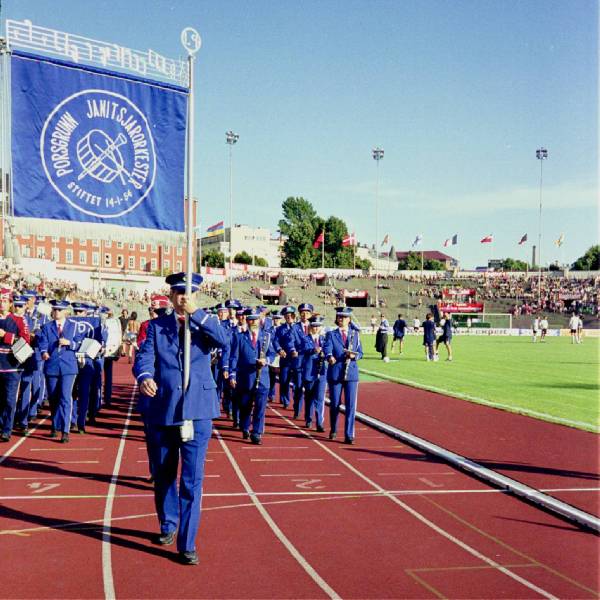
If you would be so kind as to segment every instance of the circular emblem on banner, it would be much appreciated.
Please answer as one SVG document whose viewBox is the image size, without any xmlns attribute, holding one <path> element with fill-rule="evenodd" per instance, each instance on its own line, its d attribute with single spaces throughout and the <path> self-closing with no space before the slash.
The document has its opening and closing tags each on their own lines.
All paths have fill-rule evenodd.
<svg viewBox="0 0 600 600">
<path fill-rule="evenodd" d="M 47 178 L 58 194 L 74 208 L 88 215 L 104 218 L 114 218 L 122 216 L 135 208 L 147 197 L 154 185 L 156 173 L 156 157 L 153 137 L 145 115 L 133 102 L 124 96 L 110 91 L 88 89 L 73 94 L 58 104 L 48 116 L 42 129 L 40 148 L 42 164 Z"/>
</svg>

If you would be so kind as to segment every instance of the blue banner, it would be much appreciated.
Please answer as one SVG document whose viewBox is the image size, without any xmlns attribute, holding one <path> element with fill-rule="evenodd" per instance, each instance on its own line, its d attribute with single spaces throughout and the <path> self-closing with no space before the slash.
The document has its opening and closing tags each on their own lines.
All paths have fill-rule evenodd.
<svg viewBox="0 0 600 600">
<path fill-rule="evenodd" d="M 11 60 L 13 205 L 15 216 L 109 224 L 131 227 L 178 231 L 184 231 L 184 169 L 187 90 L 118 74 L 14 52 Z"/>
</svg>

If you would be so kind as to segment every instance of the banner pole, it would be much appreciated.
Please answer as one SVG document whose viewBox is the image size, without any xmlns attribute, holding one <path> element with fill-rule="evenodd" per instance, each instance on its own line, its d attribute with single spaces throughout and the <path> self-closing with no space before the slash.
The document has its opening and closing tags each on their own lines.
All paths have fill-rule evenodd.
<svg viewBox="0 0 600 600">
<path fill-rule="evenodd" d="M 194 204 L 193 199 L 193 181 L 194 155 L 193 151 L 194 133 L 194 57 L 201 45 L 201 38 L 197 31 L 188 26 L 181 34 L 181 41 L 188 53 L 188 109 L 187 113 L 188 119 L 187 125 L 186 148 L 187 165 L 186 180 L 187 213 L 186 226 L 187 247 L 186 266 L 186 296 L 192 296 L 193 251 L 194 230 L 193 219 Z M 190 358 L 191 348 L 190 315 L 188 314 L 185 321 L 184 338 L 184 354 L 183 375 L 184 393 L 187 389 L 190 377 Z"/>
</svg>

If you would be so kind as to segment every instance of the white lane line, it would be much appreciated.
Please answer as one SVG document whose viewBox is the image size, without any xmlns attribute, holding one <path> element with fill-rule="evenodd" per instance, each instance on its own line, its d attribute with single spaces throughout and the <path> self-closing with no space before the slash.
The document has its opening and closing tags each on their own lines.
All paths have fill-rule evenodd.
<svg viewBox="0 0 600 600">
<path fill-rule="evenodd" d="M 321 462 L 325 459 L 319 458 L 264 458 L 266 459 L 258 458 L 251 458 L 250 461 L 253 462 Z"/>
<path fill-rule="evenodd" d="M 56 461 L 57 464 L 97 464 L 101 461 L 97 460 L 76 460 L 72 461 Z"/>
<path fill-rule="evenodd" d="M 221 445 L 245 490 L 250 496 L 253 503 L 278 539 L 317 585 L 326 593 L 328 597 L 336 600 L 340 597 L 326 582 L 307 561 L 284 534 L 271 517 L 266 509 L 255 495 L 249 483 L 246 479 L 240 468 L 225 442 L 218 431 L 215 431 Z"/>
<path fill-rule="evenodd" d="M 275 446 L 261 445 L 259 446 L 254 444 L 250 446 L 242 446 L 241 450 L 278 450 L 299 449 L 308 449 L 308 446 Z"/>
<path fill-rule="evenodd" d="M 138 387 L 134 384 L 132 391 L 127 414 L 124 424 L 118 449 L 111 479 L 108 490 L 103 520 L 102 541 L 102 564 L 104 591 L 104 595 L 107 600 L 115 600 L 116 596 L 112 568 L 111 543 L 111 520 L 117 482 L 119 478 L 119 472 L 121 465 L 128 429 L 134 407 L 134 398 Z"/>
<path fill-rule="evenodd" d="M 0 456 L 0 464 L 6 460 L 10 456 L 35 432 L 40 425 L 46 421 L 47 417 L 45 417 L 38 422 L 35 426 L 30 429 L 30 435 L 22 437 L 12 446 L 8 449 L 6 453 Z"/>
<path fill-rule="evenodd" d="M 99 451 L 103 451 L 103 448 L 85 448 L 87 447 L 80 448 L 74 447 L 68 448 L 62 447 L 60 448 L 32 448 L 28 450 L 31 452 L 60 452 L 69 451 L 82 452 Z"/>
<path fill-rule="evenodd" d="M 341 473 L 316 473 L 304 474 L 261 474 L 260 477 L 316 477 L 337 476 L 341 476 Z"/>
<path fill-rule="evenodd" d="M 533 583 L 506 568 L 494 560 L 488 557 L 443 529 L 401 500 L 388 492 L 344 459 L 339 456 L 328 447 L 320 441 L 311 436 L 286 418 L 276 410 L 273 411 L 286 421 L 293 425 L 306 436 L 355 474 L 407 512 L 445 538 L 470 554 L 544 597 L 550 600 L 559 600 L 556 596 L 537 586 Z"/>
<path fill-rule="evenodd" d="M 373 376 L 378 376 L 386 380 L 452 397 L 463 399 L 479 404 L 495 408 L 499 408 L 510 412 L 543 419 L 547 421 L 569 425 L 598 433 L 600 433 L 600 428 L 587 422 L 576 421 L 560 417 L 550 414 L 531 410 L 520 406 L 508 405 L 491 401 L 478 397 L 458 392 L 446 390 L 435 386 L 426 385 L 402 378 L 391 376 L 360 368 L 360 371 Z M 562 406 L 562 403 L 548 401 L 548 403 Z"/>
<path fill-rule="evenodd" d="M 424 475 L 433 476 L 455 476 L 457 473 L 442 472 L 438 473 L 434 472 L 411 472 L 401 473 L 397 472 L 397 473 L 384 472 L 382 473 L 377 473 L 376 476 L 426 476 Z"/>
</svg>

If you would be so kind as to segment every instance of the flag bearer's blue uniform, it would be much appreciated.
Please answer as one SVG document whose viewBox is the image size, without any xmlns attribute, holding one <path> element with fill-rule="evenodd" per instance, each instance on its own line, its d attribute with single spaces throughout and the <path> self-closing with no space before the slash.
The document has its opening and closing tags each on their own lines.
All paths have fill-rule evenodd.
<svg viewBox="0 0 600 600">
<path fill-rule="evenodd" d="M 187 561 L 186 556 L 195 555 L 195 541 L 200 519 L 202 488 L 206 452 L 212 431 L 212 420 L 220 415 L 219 401 L 211 368 L 211 352 L 213 348 L 222 348 L 226 342 L 224 331 L 217 318 L 198 308 L 189 318 L 191 337 L 189 385 L 184 394 L 183 367 L 183 324 L 177 311 L 178 295 L 185 293 L 185 272 L 168 276 L 166 282 L 170 285 L 174 312 L 154 319 L 148 325 L 146 340 L 136 356 L 133 371 L 140 386 L 147 380 L 155 382 L 158 391 L 147 399 L 146 421 L 149 451 L 152 457 L 155 502 L 161 533 L 160 543 L 168 544 L 177 529 L 177 548 L 184 564 L 197 564 L 197 559 Z M 181 425 L 193 429 L 193 439 L 182 441 Z M 201 275 L 193 274 L 191 291 L 196 292 L 202 279 Z M 181 456 L 181 475 L 178 489 L 177 476 Z"/>
<path fill-rule="evenodd" d="M 46 299 L 43 297 L 37 297 L 35 291 L 31 290 L 25 290 L 22 295 L 28 299 L 27 308 L 24 317 L 30 332 L 30 344 L 35 353 L 25 362 L 21 383 L 21 388 L 22 400 L 28 402 L 29 406 L 29 411 L 28 420 L 30 421 L 36 418 L 39 410 L 46 397 L 46 383 L 43 368 L 44 363 L 39 348 L 39 337 L 41 329 L 49 320 L 45 314 L 40 313 L 36 305 L 36 300 Z"/>
<path fill-rule="evenodd" d="M 262 435 L 264 431 L 265 413 L 269 388 L 268 364 L 273 360 L 276 354 L 273 344 L 273 332 L 258 328 L 253 331 L 249 329 L 236 335 L 233 340 L 230 361 L 230 377 L 235 383 L 240 399 L 240 427 L 243 431 L 244 439 L 250 437 L 253 443 L 260 444 Z M 261 368 L 258 386 L 256 381 L 258 369 L 257 360 L 262 357 L 265 361 L 265 365 Z M 251 321 L 259 320 L 259 314 L 255 313 L 247 315 L 246 320 Z M 250 424 L 252 429 L 250 434 Z"/>
<path fill-rule="evenodd" d="M 294 386 L 293 400 L 294 404 L 294 418 L 298 418 L 302 409 L 304 398 L 303 373 L 304 351 L 305 342 L 309 334 L 309 319 L 314 311 L 313 305 L 309 303 L 301 303 L 298 307 L 298 311 L 300 315 L 300 321 L 296 322 L 293 326 L 295 330 L 297 339 L 300 340 L 298 344 L 299 348 L 299 354 L 295 361 L 292 361 L 293 367 L 292 379 Z"/>
<path fill-rule="evenodd" d="M 101 345 L 101 349 L 93 360 L 93 373 L 91 385 L 90 400 L 90 415 L 93 421 L 104 403 L 103 384 L 103 378 L 105 367 L 105 351 L 108 338 L 108 330 L 104 323 L 103 313 L 93 305 L 89 305 L 88 317 L 94 315 L 92 323 L 94 327 L 94 337 Z M 99 314 L 96 315 L 97 310 Z"/>
<path fill-rule="evenodd" d="M 78 371 L 78 365 L 76 354 L 83 338 L 78 334 L 76 322 L 71 319 L 58 317 L 58 320 L 51 320 L 42 327 L 40 335 L 39 347 L 45 362 L 44 367 L 52 415 L 52 435 L 59 431 L 63 433 L 61 441 L 68 441 L 68 435 L 73 407 L 73 388 Z M 69 301 L 53 300 L 50 303 L 55 311 L 65 311 L 69 306 Z M 67 340 L 69 345 L 60 345 L 59 339 Z"/>
<path fill-rule="evenodd" d="M 276 364 L 269 365 L 269 383 L 270 381 L 268 396 L 268 401 L 270 402 L 274 400 L 276 391 L 276 387 L 279 371 L 280 373 L 279 360 L 276 359 Z M 273 336 L 273 343 L 276 347 L 276 331 L 281 322 L 281 316 L 278 312 L 274 312 L 271 317 L 271 329 Z"/>
<path fill-rule="evenodd" d="M 357 402 L 359 375 L 357 362 L 363 355 L 359 332 L 356 328 L 349 325 L 346 330 L 339 327 L 328 332 L 325 337 L 324 348 L 325 356 L 330 363 L 327 374 L 330 396 L 330 422 L 331 429 L 330 438 L 335 439 L 337 431 L 337 421 L 343 391 L 345 408 L 345 443 L 353 443 L 355 435 L 355 417 Z M 351 317 L 351 309 L 342 308 L 336 310 L 336 321 L 340 317 Z M 354 355 L 346 361 L 348 356 L 347 351 Z M 335 359 L 335 363 L 331 364 L 330 358 Z"/>
<path fill-rule="evenodd" d="M 286 321 L 276 329 L 274 341 L 275 347 L 277 352 L 284 351 L 285 355 L 280 357 L 280 372 L 279 376 L 280 384 L 280 400 L 282 405 L 287 408 L 289 404 L 290 385 L 294 380 L 294 375 L 298 366 L 299 357 L 293 357 L 292 353 L 297 352 L 301 345 L 301 340 L 298 333 L 294 327 L 294 323 L 290 323 Z M 286 306 L 281 311 L 282 316 L 286 319 L 286 315 L 295 315 L 295 307 L 291 306 Z"/>
<path fill-rule="evenodd" d="M 324 432 L 324 416 L 327 365 L 323 348 L 326 337 L 320 332 L 323 321 L 322 317 L 315 316 L 310 318 L 310 325 L 309 334 L 306 338 L 302 371 L 305 396 L 305 423 L 307 428 L 312 427 L 313 416 L 315 416 L 317 431 Z"/>
</svg>

